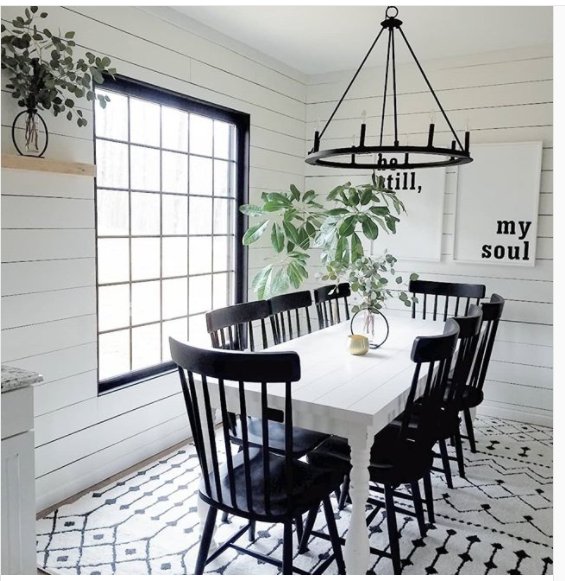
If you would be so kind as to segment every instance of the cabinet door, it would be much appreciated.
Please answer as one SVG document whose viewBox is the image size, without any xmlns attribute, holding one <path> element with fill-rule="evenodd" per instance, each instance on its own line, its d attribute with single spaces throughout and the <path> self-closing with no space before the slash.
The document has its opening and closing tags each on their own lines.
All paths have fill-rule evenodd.
<svg viewBox="0 0 565 581">
<path fill-rule="evenodd" d="M 2 494 L 1 504 L 2 512 L 1 521 L 2 529 L 1 552 L 2 574 L 36 574 L 36 531 L 35 498 L 34 463 L 34 439 L 32 430 L 22 434 L 2 440 L 1 478 Z"/>
</svg>

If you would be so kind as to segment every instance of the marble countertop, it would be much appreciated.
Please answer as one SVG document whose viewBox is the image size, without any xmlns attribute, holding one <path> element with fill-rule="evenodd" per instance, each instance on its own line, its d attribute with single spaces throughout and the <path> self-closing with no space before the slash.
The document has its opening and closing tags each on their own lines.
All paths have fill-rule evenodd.
<svg viewBox="0 0 565 581">
<path fill-rule="evenodd" d="M 5 365 L 1 365 L 1 392 L 4 393 L 27 387 L 43 380 L 43 376 L 39 373 L 25 370 Z"/>
</svg>

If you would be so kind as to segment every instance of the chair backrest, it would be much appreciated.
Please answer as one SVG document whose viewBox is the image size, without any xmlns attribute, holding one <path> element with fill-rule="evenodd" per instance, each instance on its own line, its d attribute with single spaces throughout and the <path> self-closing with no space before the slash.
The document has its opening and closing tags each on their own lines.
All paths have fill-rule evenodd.
<svg viewBox="0 0 565 581">
<path fill-rule="evenodd" d="M 283 342 L 301 336 L 301 308 L 305 317 L 302 322 L 302 328 L 306 327 L 308 333 L 312 332 L 309 308 L 312 304 L 312 298 L 309 291 L 301 291 L 277 296 L 269 299 L 271 315 L 279 342 Z M 295 324 L 293 327 L 293 321 L 292 310 L 294 313 Z"/>
<path fill-rule="evenodd" d="M 501 319 L 505 301 L 499 294 L 492 294 L 489 302 L 480 304 L 483 313 L 482 320 L 482 328 L 476 355 L 469 383 L 471 387 L 479 390 L 483 389 L 485 379 L 489 364 L 500 319 Z"/>
<path fill-rule="evenodd" d="M 266 324 L 270 318 L 270 307 L 268 301 L 263 300 L 238 304 L 211 311 L 206 314 L 207 331 L 210 335 L 213 347 L 232 350 L 242 351 L 248 348 L 252 351 L 269 347 L 268 333 Z M 273 337 L 272 343 L 277 343 L 276 332 L 271 322 L 271 329 Z M 260 330 L 260 342 L 254 332 Z M 259 322 L 258 329 L 252 323 Z"/>
<path fill-rule="evenodd" d="M 293 352 L 269 353 L 247 353 L 202 349 L 170 338 L 171 356 L 177 366 L 190 425 L 202 472 L 205 494 L 218 505 L 231 506 L 247 512 L 255 510 L 268 515 L 275 487 L 278 496 L 292 489 L 293 479 L 293 441 L 291 384 L 299 380 L 301 375 L 299 356 Z M 269 426 L 268 418 L 276 417 L 284 424 L 285 436 L 285 479 L 274 487 L 270 479 Z M 245 388 L 246 383 L 260 384 L 262 430 L 262 446 L 251 448 L 248 439 L 248 392 Z M 242 447 L 239 454 L 230 443 L 228 410 L 226 402 L 228 398 L 238 403 L 241 426 Z M 284 410 L 272 410 L 268 404 L 269 384 L 284 384 Z M 223 425 L 222 431 L 216 430 L 213 406 L 220 410 Z M 262 476 L 262 486 L 252 480 L 252 473 L 256 473 L 259 464 Z M 228 387 L 233 391 L 228 396 L 226 382 L 234 382 Z M 221 466 L 220 455 L 225 455 L 225 462 Z M 245 489 L 243 494 L 240 488 L 236 491 L 236 483 Z M 292 495 L 288 493 L 290 513 L 290 499 Z M 244 506 L 240 506 L 244 496 Z"/>
<path fill-rule="evenodd" d="M 450 402 L 454 402 L 461 393 L 462 389 L 468 384 L 469 379 L 474 360 L 477 352 L 481 328 L 482 316 L 482 308 L 476 305 L 471 305 L 466 316 L 453 318 L 459 326 L 459 331 L 457 349 L 457 354 L 451 377 L 451 382 L 446 401 Z"/>
<path fill-rule="evenodd" d="M 316 305 L 320 328 L 324 328 L 328 326 L 341 322 L 342 318 L 339 306 L 339 300 L 343 299 L 344 311 L 345 315 L 342 320 L 348 320 L 350 317 L 348 302 L 348 297 L 352 295 L 349 283 L 344 283 L 327 285 L 314 290 L 314 301 Z"/>
<path fill-rule="evenodd" d="M 470 307 L 471 303 L 479 305 L 480 299 L 485 297 L 486 289 L 484 285 L 478 284 L 449 283 L 447 282 L 429 281 L 417 279 L 409 282 L 409 290 L 412 294 L 413 298 L 418 298 L 418 303 L 413 300 L 412 307 L 412 318 L 416 318 L 417 312 L 417 304 L 421 305 L 421 314 L 423 319 L 427 318 L 428 296 L 433 297 L 433 321 L 437 320 L 438 310 L 438 298 L 443 296 L 443 308 L 441 314 L 443 321 L 447 320 L 448 316 L 453 316 L 457 317 L 461 314 L 467 315 Z M 449 305 L 449 298 L 455 298 L 454 307 L 450 312 Z M 461 299 L 465 305 L 462 313 L 459 312 Z M 423 295 L 423 300 L 416 296 L 417 295 Z"/>
<path fill-rule="evenodd" d="M 434 442 L 438 413 L 444 402 L 453 355 L 456 347 L 459 330 L 459 326 L 452 318 L 446 322 L 443 335 L 418 337 L 414 340 L 410 359 L 416 364 L 408 397 L 402 417 L 401 428 L 398 435 L 400 440 L 415 439 L 422 443 L 432 445 Z M 419 413 L 414 415 L 415 405 L 418 405 Z M 423 391 L 419 395 L 422 380 L 424 384 Z M 414 418 L 418 424 L 414 430 Z M 426 372 L 426 379 L 421 379 Z"/>
</svg>

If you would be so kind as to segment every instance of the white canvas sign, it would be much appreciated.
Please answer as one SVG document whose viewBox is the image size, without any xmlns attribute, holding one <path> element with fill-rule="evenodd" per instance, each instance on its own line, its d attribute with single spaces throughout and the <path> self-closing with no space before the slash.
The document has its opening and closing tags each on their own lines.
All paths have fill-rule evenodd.
<svg viewBox="0 0 565 581">
<path fill-rule="evenodd" d="M 400 214 L 396 235 L 387 235 L 381 234 L 374 242 L 373 252 L 377 254 L 382 253 L 385 248 L 392 254 L 399 259 L 431 261 L 439 261 L 441 257 L 441 249 L 446 172 L 445 168 L 432 168 L 428 169 L 407 170 L 378 173 L 385 177 L 385 185 L 389 188 L 394 190 L 406 208 L 406 213 Z"/>
<path fill-rule="evenodd" d="M 474 160 L 471 164 L 461 166 L 459 170 L 454 241 L 454 260 L 458 261 L 499 265 L 534 266 L 535 261 L 542 150 L 542 142 L 525 142 L 521 143 L 487 144 L 473 146 L 471 153 Z"/>
</svg>

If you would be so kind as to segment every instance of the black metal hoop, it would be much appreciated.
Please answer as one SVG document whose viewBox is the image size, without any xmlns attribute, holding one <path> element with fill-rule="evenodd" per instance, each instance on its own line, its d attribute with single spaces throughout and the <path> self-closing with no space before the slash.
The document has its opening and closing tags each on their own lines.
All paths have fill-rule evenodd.
<svg viewBox="0 0 565 581">
<path fill-rule="evenodd" d="M 384 319 L 386 328 L 386 332 L 385 337 L 381 342 L 377 343 L 373 343 L 369 341 L 369 349 L 377 349 L 385 343 L 388 339 L 390 330 L 388 321 L 384 314 L 380 311 L 369 311 L 374 315 L 378 314 Z M 353 328 L 353 323 L 356 317 L 361 313 L 365 313 L 368 309 L 363 309 L 356 312 L 353 316 L 350 321 L 350 332 L 352 335 L 355 334 Z"/>
<path fill-rule="evenodd" d="M 390 18 L 395 18 L 397 17 L 399 12 L 397 7 L 395 6 L 388 6 L 386 9 L 385 13 L 385 17 Z M 389 10 L 390 11 L 393 10 L 396 12 L 393 14 L 389 14 Z"/>
<path fill-rule="evenodd" d="M 35 157 L 42 158 L 44 154 L 47 149 L 49 140 L 49 135 L 47 126 L 44 120 L 40 114 L 35 110 L 24 110 L 19 113 L 15 118 L 12 125 L 12 141 L 19 155 L 27 157 Z M 34 115 L 40 120 L 44 130 L 45 134 L 45 144 L 42 150 L 37 154 L 23 153 L 18 144 L 16 140 L 16 126 L 17 122 L 22 115 Z"/>
</svg>

